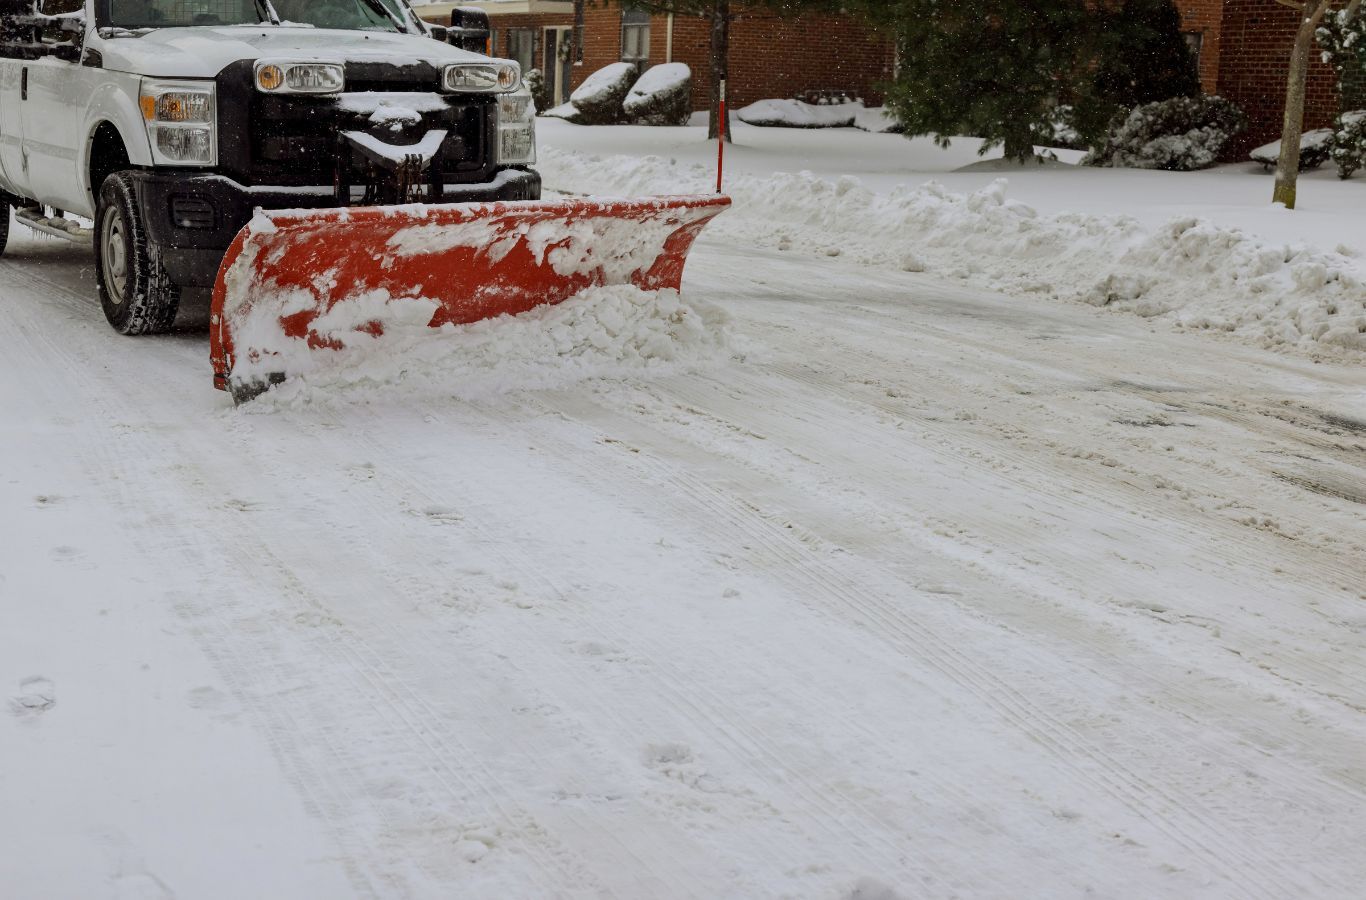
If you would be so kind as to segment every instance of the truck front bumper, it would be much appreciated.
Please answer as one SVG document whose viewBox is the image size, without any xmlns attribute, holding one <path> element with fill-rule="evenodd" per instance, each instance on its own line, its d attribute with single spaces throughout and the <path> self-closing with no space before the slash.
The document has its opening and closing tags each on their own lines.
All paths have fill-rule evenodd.
<svg viewBox="0 0 1366 900">
<path fill-rule="evenodd" d="M 144 170 L 135 174 L 137 199 L 148 238 L 167 273 L 176 284 L 186 287 L 212 287 L 227 248 L 256 209 L 309 209 L 337 207 L 336 197 L 331 187 L 244 186 L 222 175 L 176 175 Z M 442 202 L 450 203 L 540 199 L 541 177 L 534 170 L 508 169 L 499 171 L 491 181 L 479 184 L 446 184 Z"/>
</svg>

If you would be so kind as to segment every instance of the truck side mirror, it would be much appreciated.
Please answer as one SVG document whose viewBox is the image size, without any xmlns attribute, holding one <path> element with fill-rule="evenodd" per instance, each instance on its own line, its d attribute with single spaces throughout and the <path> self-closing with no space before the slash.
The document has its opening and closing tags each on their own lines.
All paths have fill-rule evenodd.
<svg viewBox="0 0 1366 900">
<path fill-rule="evenodd" d="M 430 36 L 435 39 L 442 42 L 448 42 L 449 38 L 449 32 L 446 26 L 428 24 L 428 28 Z"/>
<path fill-rule="evenodd" d="M 485 53 L 488 49 L 488 41 L 490 34 L 490 21 L 487 13 L 480 9 L 469 7 L 458 7 L 451 12 L 451 22 L 448 31 L 448 42 L 462 49 L 478 53 Z"/>
</svg>

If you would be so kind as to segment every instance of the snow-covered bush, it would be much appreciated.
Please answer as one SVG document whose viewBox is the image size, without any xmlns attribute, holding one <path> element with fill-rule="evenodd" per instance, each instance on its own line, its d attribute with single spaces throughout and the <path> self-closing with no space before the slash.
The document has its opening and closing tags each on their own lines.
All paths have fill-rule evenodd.
<svg viewBox="0 0 1366 900">
<path fill-rule="evenodd" d="M 1184 171 L 1213 167 L 1231 139 L 1247 128 L 1247 118 L 1236 105 L 1220 97 L 1178 97 L 1140 106 L 1113 123 L 1101 146 L 1086 157 L 1086 163 L 1091 165 Z"/>
<path fill-rule="evenodd" d="M 905 126 L 896 116 L 892 110 L 886 107 L 869 107 L 855 111 L 853 126 L 860 130 L 875 133 L 885 133 L 900 134 L 905 132 Z"/>
<path fill-rule="evenodd" d="M 1076 110 L 1070 105 L 1059 105 L 1052 110 L 1044 124 L 1036 128 L 1035 142 L 1043 147 L 1083 150 L 1089 149 L 1088 143 L 1075 126 Z"/>
<path fill-rule="evenodd" d="M 1366 165 L 1366 109 L 1343 114 L 1338 121 L 1331 155 L 1337 166 L 1339 179 L 1349 179 L 1356 171 Z"/>
<path fill-rule="evenodd" d="M 551 99 L 547 92 L 547 87 L 543 71 L 537 67 L 529 70 L 524 74 L 523 79 L 525 85 L 532 96 L 536 110 L 544 112 L 551 107 Z"/>
<path fill-rule="evenodd" d="M 1334 144 L 1334 129 L 1316 129 L 1303 133 L 1300 144 L 1300 156 L 1299 167 L 1300 171 L 1318 168 L 1331 157 Z M 1257 148 L 1250 152 L 1249 157 L 1254 161 L 1262 164 L 1264 168 L 1270 170 L 1278 164 L 1282 146 L 1281 141 L 1277 140 Z"/>
<path fill-rule="evenodd" d="M 858 113 L 864 108 L 861 102 L 845 102 L 833 104 L 810 104 L 799 100 L 783 99 L 771 99 L 758 101 L 737 111 L 736 116 L 746 124 L 763 127 L 811 128 L 832 128 L 853 126 Z"/>
<path fill-rule="evenodd" d="M 623 102 L 635 81 L 637 70 L 633 63 L 619 62 L 607 66 L 593 73 L 571 95 L 570 102 L 579 114 L 579 124 L 602 125 L 619 123 L 623 118 Z"/>
<path fill-rule="evenodd" d="M 655 66 L 647 70 L 635 83 L 627 94 L 623 104 L 624 113 L 631 124 L 658 126 L 679 126 L 687 124 L 692 111 L 691 104 L 692 76 L 690 67 L 684 63 L 669 63 Z"/>
<path fill-rule="evenodd" d="M 573 124 L 588 124 L 585 120 L 581 112 L 571 103 L 566 103 L 547 109 L 540 113 L 542 116 L 562 119 Z"/>
</svg>

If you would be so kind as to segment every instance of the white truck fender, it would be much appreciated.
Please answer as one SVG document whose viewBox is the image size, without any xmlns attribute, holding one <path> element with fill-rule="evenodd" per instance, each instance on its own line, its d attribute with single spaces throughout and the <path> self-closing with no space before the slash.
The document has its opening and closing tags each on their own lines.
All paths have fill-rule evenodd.
<svg viewBox="0 0 1366 900">
<path fill-rule="evenodd" d="M 138 103 L 139 97 L 140 77 L 127 75 L 117 75 L 97 85 L 86 108 L 82 130 L 84 137 L 78 156 L 79 168 L 78 177 L 87 194 L 93 198 L 100 185 L 90 185 L 90 157 L 96 132 L 102 124 L 108 123 L 116 130 L 122 140 L 131 164 L 137 166 L 152 166 L 153 162 L 148 135 Z"/>
</svg>

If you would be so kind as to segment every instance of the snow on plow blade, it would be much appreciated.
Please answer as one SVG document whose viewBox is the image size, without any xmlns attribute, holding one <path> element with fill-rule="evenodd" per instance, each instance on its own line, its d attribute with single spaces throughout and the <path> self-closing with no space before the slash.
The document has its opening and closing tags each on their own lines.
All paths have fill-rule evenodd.
<svg viewBox="0 0 1366 900">
<path fill-rule="evenodd" d="M 702 227 L 731 203 L 727 196 L 711 195 L 619 200 L 533 201 L 276 211 L 262 211 L 236 236 L 219 270 L 213 294 L 210 327 L 215 386 L 244 401 L 291 376 L 315 369 L 320 356 L 380 337 L 390 329 L 457 325 L 558 303 L 592 287 L 630 283 L 644 290 L 679 289 L 688 252 Z"/>
</svg>

